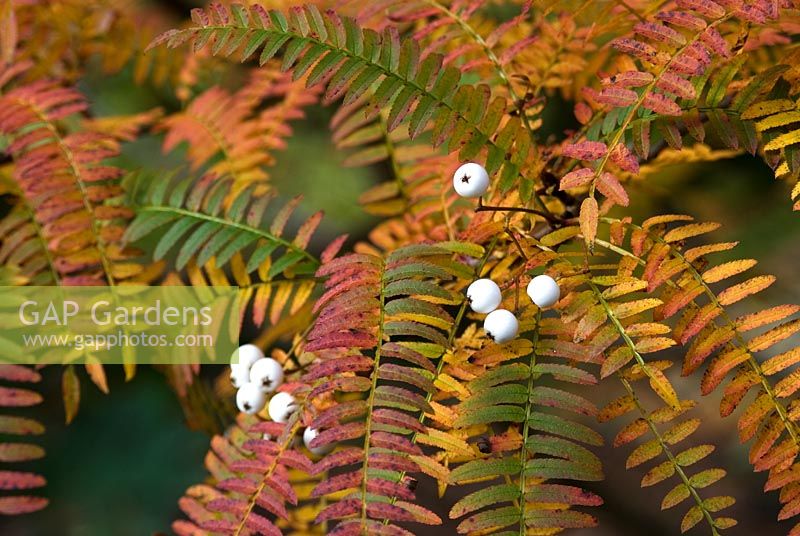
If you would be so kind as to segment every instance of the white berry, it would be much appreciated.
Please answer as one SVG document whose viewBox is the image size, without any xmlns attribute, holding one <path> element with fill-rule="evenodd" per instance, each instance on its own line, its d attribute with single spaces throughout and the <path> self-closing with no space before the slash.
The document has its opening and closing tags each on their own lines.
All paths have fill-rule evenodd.
<svg viewBox="0 0 800 536">
<path fill-rule="evenodd" d="M 249 374 L 249 381 L 261 386 L 262 390 L 266 393 L 270 393 L 274 391 L 283 383 L 284 377 L 284 372 L 281 364 L 271 358 L 266 357 L 258 360 L 252 365 Z"/>
<path fill-rule="evenodd" d="M 479 279 L 470 284 L 466 293 L 471 308 L 474 312 L 481 313 L 489 313 L 495 310 L 500 304 L 502 300 L 502 295 L 499 287 L 496 283 L 489 279 Z"/>
<path fill-rule="evenodd" d="M 486 316 L 484 323 L 484 329 L 489 337 L 496 343 L 504 343 L 513 340 L 517 335 L 519 328 L 519 323 L 514 314 L 507 310 L 503 309 L 497 309 Z"/>
<path fill-rule="evenodd" d="M 458 195 L 469 198 L 480 197 L 488 190 L 489 184 L 489 177 L 485 168 L 479 164 L 473 163 L 466 163 L 459 167 L 456 171 L 453 178 L 453 185 Z"/>
<path fill-rule="evenodd" d="M 284 392 L 279 392 L 274 395 L 269 402 L 268 411 L 270 417 L 274 422 L 284 423 L 288 421 L 297 409 L 296 399 L 291 394 Z"/>
<path fill-rule="evenodd" d="M 560 297 L 560 289 L 558 283 L 551 277 L 547 275 L 540 275 L 533 278 L 527 286 L 527 292 L 534 304 L 541 308 L 549 307 L 557 303 Z"/>
<path fill-rule="evenodd" d="M 319 435 L 319 431 L 313 428 L 309 427 L 305 429 L 303 436 L 303 440 L 306 447 L 313 455 L 320 456 L 329 453 L 333 448 L 333 444 L 329 444 L 321 446 L 313 447 L 313 449 L 310 445 L 311 441 L 315 439 Z"/>
<path fill-rule="evenodd" d="M 236 397 L 237 407 L 241 412 L 249 414 L 254 414 L 260 411 L 265 405 L 266 401 L 266 397 L 259 385 L 248 382 L 243 385 L 238 389 Z"/>
<path fill-rule="evenodd" d="M 231 368 L 230 377 L 232 385 L 237 389 L 242 387 L 242 386 L 250 381 L 250 372 L 248 368 L 243 365 L 239 364 L 232 364 L 230 368 Z"/>
<path fill-rule="evenodd" d="M 231 358 L 231 365 L 243 365 L 248 371 L 258 359 L 264 358 L 264 353 L 256 346 L 252 344 L 246 344 L 239 347 L 233 354 Z"/>
</svg>

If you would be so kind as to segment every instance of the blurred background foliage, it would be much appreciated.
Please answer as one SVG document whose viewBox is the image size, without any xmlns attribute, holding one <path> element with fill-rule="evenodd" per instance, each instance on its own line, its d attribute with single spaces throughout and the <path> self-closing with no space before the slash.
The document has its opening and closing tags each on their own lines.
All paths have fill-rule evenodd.
<svg viewBox="0 0 800 536">
<path fill-rule="evenodd" d="M 37 467 L 48 477 L 47 493 L 52 504 L 36 515 L 0 519 L 0 535 L 124 536 L 162 533 L 179 514 L 176 501 L 186 487 L 207 477 L 202 461 L 208 446 L 208 434 L 183 426 L 184 415 L 175 395 L 158 371 L 140 367 L 133 381 L 126 383 L 121 368 L 109 367 L 109 396 L 92 387 L 83 390 L 80 413 L 72 424 L 64 427 L 59 368 L 44 369 L 45 414 L 40 416 L 48 431 L 41 441 L 49 455 Z M 772 172 L 760 159 L 746 155 L 700 164 L 665 166 L 630 188 L 633 195 L 629 212 L 636 220 L 655 213 L 689 213 L 699 220 L 713 220 L 724 224 L 714 237 L 724 242 L 737 238 L 741 245 L 728 256 L 759 258 L 761 272 L 777 274 L 778 282 L 760 297 L 765 305 L 796 301 L 800 293 L 800 281 L 795 275 L 800 258 L 800 221 L 787 202 L 787 184 L 774 181 Z M 391 173 L 382 167 L 349 169 L 342 166 L 343 155 L 333 147 L 328 130 L 332 110 L 315 106 L 295 125 L 294 133 L 271 172 L 271 180 L 285 199 L 303 194 L 302 217 L 323 209 L 327 215 L 317 237 L 319 245 L 342 233 L 350 233 L 350 243 L 361 240 L 378 219 L 364 213 L 356 201 L 359 195 Z M 730 534 L 781 534 L 781 527 L 773 522 L 778 512 L 778 501 L 760 492 L 765 476 L 753 473 L 747 463 L 746 446 L 739 445 L 734 419 L 717 419 L 720 391 L 701 400 L 704 425 L 697 439 L 717 444 L 716 463 L 730 469 L 721 493 L 733 495 L 739 500 L 729 513 L 740 521 Z M 675 514 L 659 514 L 659 500 L 647 496 L 645 501 L 619 492 L 638 488 L 639 473 L 625 470 L 626 450 L 607 445 L 596 454 L 605 462 L 606 480 L 593 488 L 605 499 L 605 507 L 592 512 L 600 518 L 600 528 L 584 531 L 597 536 L 647 534 L 651 536 L 676 533 Z M 134 85 L 131 67 L 109 78 L 97 64 L 79 83 L 98 116 L 139 112 L 157 107 L 176 110 L 180 105 L 163 88 Z M 120 161 L 126 168 L 154 169 L 180 165 L 183 160 L 180 150 L 163 156 L 160 135 L 150 135 L 125 145 Z M 544 131 L 556 135 L 574 124 L 571 103 L 552 101 L 544 118 Z M 437 499 L 435 489 L 420 484 L 421 502 L 446 519 L 451 505 Z M 178 22 L 197 2 L 154 2 Z M 429 529 L 431 534 L 455 534 L 455 523 Z M 206 83 L 236 87 L 237 80 L 207 80 Z M 685 385 L 685 396 L 692 397 L 694 387 Z M 606 401 L 618 395 L 610 386 Z M 704 533 L 706 527 L 698 526 L 691 532 Z M 206 371 L 207 379 L 220 371 Z M 616 430 L 608 430 L 609 443 Z M 651 495 L 647 488 L 638 493 Z"/>
</svg>

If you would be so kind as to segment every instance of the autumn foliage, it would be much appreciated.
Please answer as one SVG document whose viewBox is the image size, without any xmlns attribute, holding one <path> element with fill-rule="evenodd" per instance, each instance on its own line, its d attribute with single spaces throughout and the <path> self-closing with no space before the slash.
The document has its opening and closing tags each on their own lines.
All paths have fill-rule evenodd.
<svg viewBox="0 0 800 536">
<path fill-rule="evenodd" d="M 699 438 L 698 398 L 719 392 L 719 417 L 748 445 L 747 461 L 780 506 L 780 521 L 800 515 L 799 306 L 752 300 L 776 280 L 758 270 L 755 259 L 715 260 L 737 244 L 724 226 L 676 213 L 634 219 L 627 210 L 652 164 L 714 160 L 718 154 L 748 153 L 764 160 L 785 185 L 788 206 L 800 211 L 800 58 L 796 44 L 800 23 L 800 3 L 792 0 L 560 1 L 410 0 L 213 3 L 180 22 L 165 20 L 136 2 L 0 0 L 0 187 L 7 205 L 0 223 L 0 259 L 4 284 L 61 285 L 177 284 L 239 286 L 245 323 L 257 330 L 259 344 L 283 365 L 300 410 L 285 424 L 243 414 L 213 439 L 205 461 L 210 476 L 177 500 L 185 516 L 171 525 L 175 534 L 334 534 L 407 535 L 444 520 L 415 495 L 416 482 L 427 481 L 453 504 L 448 514 L 463 534 L 546 534 L 595 526 L 603 500 L 591 487 L 605 476 L 597 449 L 610 434 L 645 487 L 669 482 L 656 492 L 674 527 L 716 534 L 738 523 L 724 511 L 736 501 L 722 487 L 727 459 L 709 460 L 716 447 Z M 355 242 L 344 236 L 319 244 L 323 213 L 297 217 L 301 198 L 281 198 L 271 180 L 277 153 L 293 140 L 292 123 L 320 104 L 333 108 L 329 137 L 349 167 L 381 165 L 390 175 L 360 196 L 362 209 L 380 219 L 366 240 Z M 122 115 L 100 115 L 76 86 L 91 61 L 110 74 L 130 68 L 135 84 L 160 86 L 177 106 Z M 478 277 L 491 277 L 503 290 L 503 307 L 515 312 L 522 326 L 517 340 L 495 345 L 481 329 L 483 317 L 470 311 L 463 290 Z M 0 471 L 0 514 L 22 514 L 45 508 L 44 476 L 14 469 Z M 0 369 L 0 408 L 35 406 L 38 371 L 8 364 Z M 135 170 L 116 156 L 144 133 L 159 135 L 163 155 L 180 155 L 184 165 Z M 464 161 L 480 162 L 491 175 L 490 191 L 479 200 L 461 199 L 452 188 L 452 172 Z M 200 428 L 209 408 L 190 396 L 201 370 L 177 366 L 163 372 Z M 557 279 L 562 299 L 541 311 L 525 296 L 525 284 L 541 272 Z M 0 462 L 29 462 L 44 452 L 23 437 L 0 444 Z M 65 364 L 63 382 L 68 421 L 76 416 L 82 372 Z M 0 432 L 18 437 L 45 432 L 33 418 L 0 417 Z M 568 129 L 548 134 L 547 112 L 567 103 L 573 115 Z M 312 446 L 335 445 L 331 453 L 316 458 L 296 440 L 306 426 L 320 431 Z M 230 388 L 217 386 L 206 404 L 232 407 Z M 106 390 L 105 369 L 94 363 L 86 367 L 90 380 Z M 612 401 L 597 396 L 602 382 L 618 390 Z M 788 534 L 800 534 L 796 518 L 784 525 Z"/>
</svg>

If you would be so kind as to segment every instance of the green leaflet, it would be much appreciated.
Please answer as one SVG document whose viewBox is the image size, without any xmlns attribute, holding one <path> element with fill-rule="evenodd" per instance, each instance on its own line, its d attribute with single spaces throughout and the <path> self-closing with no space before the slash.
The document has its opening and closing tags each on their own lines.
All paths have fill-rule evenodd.
<svg viewBox="0 0 800 536">
<path fill-rule="evenodd" d="M 460 416 L 455 422 L 456 426 L 464 427 L 479 424 L 485 424 L 499 422 L 515 422 L 517 423 L 525 421 L 525 410 L 517 406 L 499 404 L 472 410 Z"/>
<path fill-rule="evenodd" d="M 159 180 L 143 176 L 130 175 L 127 180 L 128 191 L 132 192 L 131 203 L 137 210 L 137 215 L 126 232 L 125 239 L 130 242 L 142 239 L 157 230 L 166 227 L 153 252 L 153 258 L 159 261 L 177 248 L 176 268 L 183 269 L 192 258 L 202 267 L 216 255 L 216 268 L 222 268 L 237 253 L 246 253 L 249 247 L 250 253 L 246 266 L 246 272 L 253 272 L 275 253 L 280 252 L 269 266 L 267 278 L 271 279 L 290 270 L 307 273 L 316 269 L 318 261 L 302 248 L 282 236 L 284 227 L 297 203 L 292 201 L 278 213 L 268 232 L 258 226 L 268 203 L 259 198 L 253 199 L 251 189 L 246 189 L 233 199 L 226 209 L 223 205 L 228 179 L 219 179 L 213 182 L 202 179 L 193 182 L 192 178 Z M 310 236 L 319 222 L 318 218 L 313 218 L 300 228 Z"/>
<path fill-rule="evenodd" d="M 526 365 L 522 363 L 512 363 L 493 369 L 474 380 L 469 385 L 471 392 L 480 392 L 500 384 L 526 379 L 529 374 L 530 368 Z"/>
<path fill-rule="evenodd" d="M 523 467 L 519 460 L 514 458 L 502 458 L 498 459 L 494 459 L 476 460 L 468 462 L 452 470 L 450 474 L 450 482 L 454 484 L 485 478 L 492 478 L 504 475 L 511 475 L 519 473 Z"/>
<path fill-rule="evenodd" d="M 457 518 L 491 505 L 500 503 L 513 501 L 519 498 L 520 492 L 518 487 L 510 484 L 504 484 L 487 487 L 469 494 L 458 501 L 452 508 L 450 514 L 451 518 Z"/>
</svg>

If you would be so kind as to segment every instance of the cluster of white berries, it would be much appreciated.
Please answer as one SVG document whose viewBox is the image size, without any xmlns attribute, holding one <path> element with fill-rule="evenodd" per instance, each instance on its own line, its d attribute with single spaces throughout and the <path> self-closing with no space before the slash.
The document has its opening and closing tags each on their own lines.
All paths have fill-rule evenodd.
<svg viewBox="0 0 800 536">
<path fill-rule="evenodd" d="M 231 371 L 230 378 L 233 385 L 237 389 L 236 400 L 237 406 L 240 411 L 249 414 L 255 414 L 261 411 L 267 404 L 267 395 L 274 392 L 284 382 L 284 372 L 280 363 L 274 359 L 265 356 L 261 349 L 251 344 L 246 344 L 239 347 L 233 354 L 230 367 Z M 278 392 L 270 398 L 267 411 L 272 420 L 279 423 L 286 423 L 298 409 L 294 396 L 286 392 Z M 333 447 L 329 445 L 312 448 L 308 445 L 318 435 L 318 431 L 312 428 L 306 428 L 303 434 L 304 444 L 314 455 L 321 455 L 330 451 Z"/>
<path fill-rule="evenodd" d="M 466 295 L 470 306 L 473 311 L 479 313 L 488 313 L 484 321 L 484 329 L 489 337 L 496 343 L 504 343 L 512 340 L 517 336 L 519 329 L 519 322 L 513 313 L 505 309 L 497 309 L 503 298 L 499 287 L 492 279 L 483 278 L 475 281 L 468 287 Z M 560 289 L 556 281 L 548 275 L 540 275 L 533 278 L 527 288 L 527 293 L 535 305 L 541 308 L 549 307 L 555 304 L 560 296 Z"/>
<path fill-rule="evenodd" d="M 518 332 L 519 324 L 514 314 L 507 310 L 498 308 L 502 300 L 502 295 L 499 287 L 492 279 L 484 278 L 474 281 L 467 289 L 466 296 L 471 309 L 478 313 L 488 313 L 484 323 L 484 329 L 489 337 L 497 343 L 507 342 L 515 338 Z"/>
</svg>

